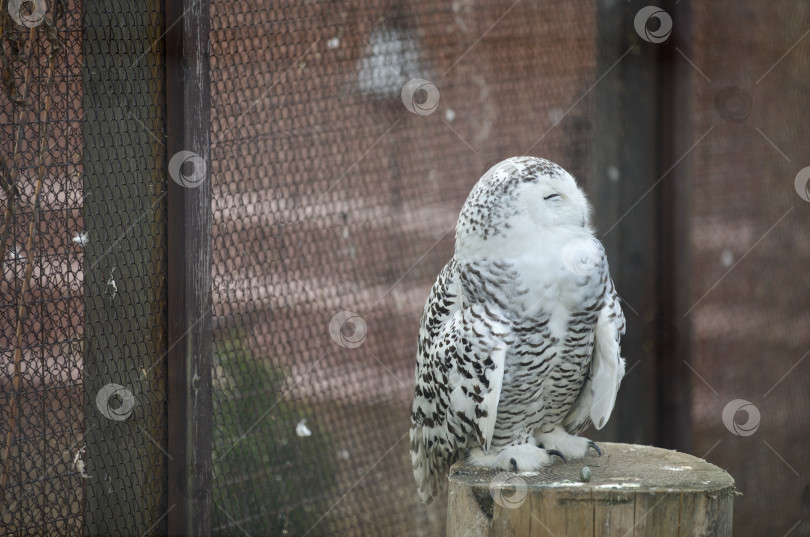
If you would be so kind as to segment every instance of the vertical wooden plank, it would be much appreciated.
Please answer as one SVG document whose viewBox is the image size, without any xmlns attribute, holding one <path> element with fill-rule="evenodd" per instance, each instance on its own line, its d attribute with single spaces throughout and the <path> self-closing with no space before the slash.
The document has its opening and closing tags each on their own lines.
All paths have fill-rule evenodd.
<svg viewBox="0 0 810 537">
<path fill-rule="evenodd" d="M 473 495 L 473 489 L 469 487 L 463 487 L 458 483 L 450 482 L 448 495 L 448 514 L 446 526 L 446 535 L 456 535 L 461 534 L 467 537 L 485 537 L 491 534 L 493 521 L 493 517 L 486 514 L 482 509 L 482 505 Z M 484 496 L 484 507 L 494 508 L 500 508 Z"/>
<path fill-rule="evenodd" d="M 550 493 L 545 490 L 540 493 L 533 496 L 531 507 L 531 519 L 530 524 L 532 537 L 556 537 L 555 531 L 565 527 L 567 514 L 565 509 L 561 509 L 559 505 L 559 495 Z"/>
<path fill-rule="evenodd" d="M 595 532 L 595 518 L 594 520 L 595 507 L 598 502 L 594 500 L 590 489 L 571 491 L 560 503 L 566 505 L 566 535 L 573 537 L 586 536 L 591 537 Z"/>
<path fill-rule="evenodd" d="M 167 132 L 168 176 L 168 317 L 169 351 L 168 355 L 169 461 L 168 498 L 169 502 L 168 529 L 170 535 L 209 535 L 211 515 L 212 437 L 211 369 L 212 339 L 211 331 L 212 299 L 211 290 L 212 280 L 210 143 L 209 14 L 209 2 L 205 0 L 168 0 L 166 4 Z"/>
<path fill-rule="evenodd" d="M 671 169 L 658 188 L 659 230 L 658 333 L 659 340 L 655 346 L 659 363 L 657 387 L 658 408 L 657 446 L 688 452 L 692 450 L 692 438 L 690 372 L 684 363 L 690 360 L 690 321 L 682 316 L 690 307 L 691 256 L 690 251 L 690 212 L 692 164 L 689 149 L 694 142 L 690 136 L 691 109 L 690 66 L 676 48 L 691 58 L 691 4 L 689 0 L 667 0 L 663 6 L 673 19 L 673 31 L 669 38 L 661 44 L 659 92 L 661 96 L 661 138 L 658 176 Z"/>
<path fill-rule="evenodd" d="M 696 508 L 706 509 L 707 507 L 704 501 L 707 496 L 685 495 L 681 495 L 681 501 L 680 512 L 678 524 L 678 537 L 683 537 L 695 535 L 700 535 L 700 533 L 693 531 L 699 528 L 700 523 L 695 517 L 705 518 L 705 513 L 697 512 Z"/>
<path fill-rule="evenodd" d="M 656 263 L 658 258 L 657 250 L 655 193 L 647 193 L 658 178 L 657 147 L 656 134 L 658 129 L 657 45 L 641 40 L 633 26 L 634 17 L 640 6 L 623 2 L 597 2 L 597 54 L 596 77 L 604 75 L 594 88 L 594 167 L 587 187 L 595 207 L 594 222 L 608 255 L 611 272 L 618 291 L 624 302 L 623 307 L 627 320 L 627 331 L 622 341 L 623 354 L 626 358 L 628 373 L 624 379 L 610 422 L 596 437 L 639 443 L 654 443 L 656 430 L 656 358 L 645 338 L 657 311 Z"/>
<path fill-rule="evenodd" d="M 731 534 L 733 518 L 733 503 L 721 494 L 707 494 L 696 497 L 690 497 L 691 501 L 683 503 L 679 537 L 709 537 L 715 535 Z"/>
<path fill-rule="evenodd" d="M 484 535 L 488 536 L 519 537 L 536 535 L 531 529 L 538 524 L 531 516 L 526 514 L 532 511 L 525 509 L 511 508 L 499 506 L 496 502 L 493 508 L 493 513 L 492 520 L 488 521 L 490 529 Z M 537 497 L 526 496 L 525 502 L 530 502 L 537 501 Z M 467 525 L 464 527 L 469 527 L 468 521 L 464 521 Z"/>
<path fill-rule="evenodd" d="M 85 446 L 81 446 L 85 463 L 84 506 L 84 535 L 157 535 L 165 532 L 166 434 L 166 380 L 164 354 L 167 345 L 165 299 L 166 241 L 165 148 L 158 135 L 164 127 L 163 48 L 155 39 L 163 31 L 161 2 L 124 0 L 115 3 L 89 2 L 84 4 L 82 53 L 84 177 L 83 188 L 84 227 L 89 239 L 84 245 L 84 336 Z"/>
<path fill-rule="evenodd" d="M 646 523 L 653 530 L 646 535 L 654 535 L 657 537 L 678 537 L 679 531 L 679 517 L 683 494 L 679 491 L 662 491 L 659 493 L 652 494 L 650 500 L 651 504 L 646 519 Z"/>
<path fill-rule="evenodd" d="M 596 537 L 622 537 L 632 533 L 634 521 L 634 501 L 633 496 L 622 492 L 615 492 L 611 491 L 607 495 L 606 501 L 602 501 L 595 504 L 594 511 L 594 518 L 595 522 L 593 535 Z"/>
<path fill-rule="evenodd" d="M 545 467 L 536 472 L 517 474 L 505 481 L 500 470 L 472 467 L 460 462 L 451 467 L 447 536 L 466 537 L 473 535 L 496 537 L 624 537 L 731 536 L 730 515 L 735 483 L 727 473 L 703 460 L 683 453 L 645 446 L 605 443 L 605 454 L 601 457 L 594 456 L 585 461 L 593 471 L 587 483 L 578 479 L 582 466 L 577 461 Z"/>
<path fill-rule="evenodd" d="M 634 512 L 632 530 L 627 537 L 644 537 L 648 535 L 649 513 L 655 502 L 655 497 L 649 493 L 641 494 L 635 496 L 634 507 Z M 650 532 L 652 527 L 650 524 Z"/>
</svg>

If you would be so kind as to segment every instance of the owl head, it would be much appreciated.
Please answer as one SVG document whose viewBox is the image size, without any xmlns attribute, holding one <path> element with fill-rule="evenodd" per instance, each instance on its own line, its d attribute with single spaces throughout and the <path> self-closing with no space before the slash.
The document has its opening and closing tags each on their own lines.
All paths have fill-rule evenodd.
<svg viewBox="0 0 810 537">
<path fill-rule="evenodd" d="M 490 251 L 494 248 L 502 249 L 503 243 L 513 243 L 517 248 L 534 243 L 550 232 L 563 235 L 584 233 L 591 234 L 589 203 L 571 175 L 558 165 L 545 159 L 534 157 L 513 157 L 498 163 L 487 171 L 473 188 L 462 209 L 456 229 L 456 249 L 474 249 L 482 247 Z"/>
</svg>

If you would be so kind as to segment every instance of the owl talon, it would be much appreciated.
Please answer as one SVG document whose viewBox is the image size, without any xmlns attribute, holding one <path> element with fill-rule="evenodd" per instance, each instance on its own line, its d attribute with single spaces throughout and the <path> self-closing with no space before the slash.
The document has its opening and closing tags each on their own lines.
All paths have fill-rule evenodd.
<svg viewBox="0 0 810 537">
<path fill-rule="evenodd" d="M 546 452 L 550 455 L 554 455 L 559 457 L 564 461 L 562 462 L 567 463 L 567 461 L 564 455 L 559 451 L 555 449 L 550 449 Z"/>
<path fill-rule="evenodd" d="M 518 469 L 516 459 L 512 458 L 509 460 L 513 470 L 513 473 L 517 474 L 518 473 Z"/>
<path fill-rule="evenodd" d="M 589 441 L 588 443 L 588 447 L 593 448 L 596 452 L 599 457 L 603 456 L 602 455 L 602 453 L 600 449 L 597 445 L 597 444 L 592 441 Z"/>
</svg>

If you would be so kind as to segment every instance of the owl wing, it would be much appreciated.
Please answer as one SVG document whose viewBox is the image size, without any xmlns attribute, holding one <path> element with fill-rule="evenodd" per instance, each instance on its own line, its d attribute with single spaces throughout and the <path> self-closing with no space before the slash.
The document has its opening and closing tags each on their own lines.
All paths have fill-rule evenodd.
<svg viewBox="0 0 810 537">
<path fill-rule="evenodd" d="M 410 444 L 412 464 L 420 498 L 428 503 L 440 492 L 447 470 L 456 458 L 459 451 L 472 444 L 488 449 L 493 436 L 507 350 L 511 340 L 510 326 L 484 303 L 464 304 L 457 265 L 452 259 L 442 271 L 432 289 L 424 310 L 420 330 L 415 377 L 416 385 L 411 419 Z"/>
<path fill-rule="evenodd" d="M 611 278 L 607 275 L 605 285 L 605 303 L 599 314 L 595 331 L 594 348 L 589 375 L 577 399 L 563 422 L 564 428 L 571 433 L 578 433 L 593 423 L 596 429 L 602 429 L 607 422 L 612 412 L 621 381 L 625 372 L 625 362 L 620 353 L 620 338 L 625 332 L 625 319 Z"/>
</svg>

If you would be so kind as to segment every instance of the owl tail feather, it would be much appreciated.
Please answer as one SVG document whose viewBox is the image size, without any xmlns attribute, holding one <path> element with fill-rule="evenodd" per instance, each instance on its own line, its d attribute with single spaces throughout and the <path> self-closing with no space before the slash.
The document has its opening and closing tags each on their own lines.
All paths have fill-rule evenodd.
<svg viewBox="0 0 810 537">
<path fill-rule="evenodd" d="M 429 504 L 442 492 L 444 479 L 440 479 L 446 474 L 448 466 L 447 461 L 439 461 L 437 458 L 438 452 L 429 449 L 424 437 L 425 433 L 425 427 L 418 425 L 413 425 L 410 430 L 410 449 L 413 471 L 417 486 L 418 495 L 425 504 Z"/>
</svg>

